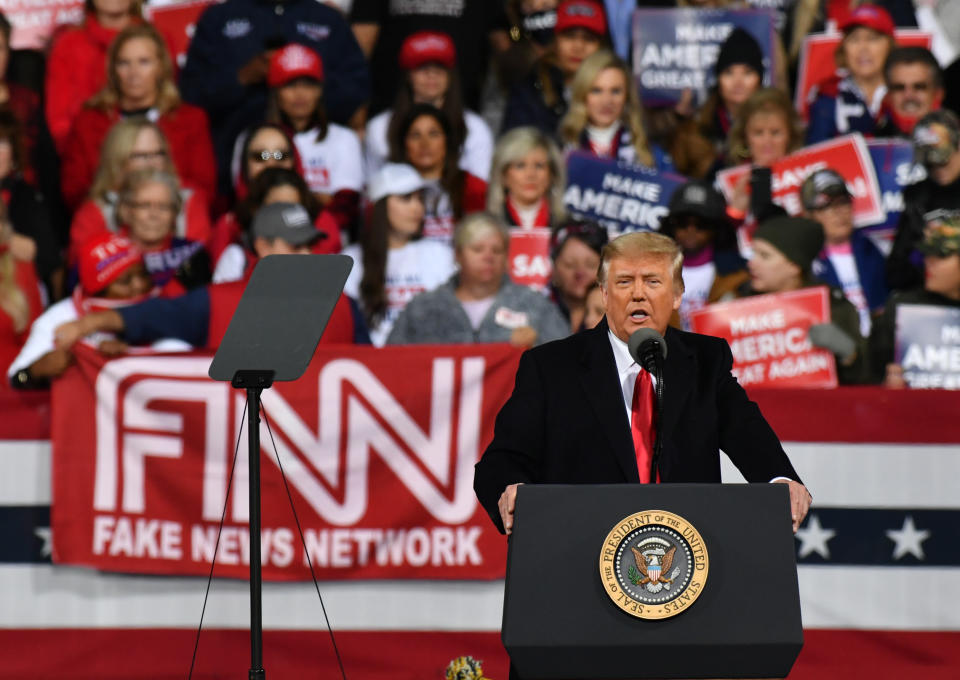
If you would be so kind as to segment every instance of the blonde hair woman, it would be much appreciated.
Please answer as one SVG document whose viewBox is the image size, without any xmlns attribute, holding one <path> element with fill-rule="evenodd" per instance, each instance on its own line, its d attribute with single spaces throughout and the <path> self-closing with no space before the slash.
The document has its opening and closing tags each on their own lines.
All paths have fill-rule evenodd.
<svg viewBox="0 0 960 680">
<path fill-rule="evenodd" d="M 564 218 L 563 194 L 565 185 L 565 168 L 561 154 L 555 143 L 544 133 L 533 127 L 514 128 L 501 137 L 494 151 L 487 197 L 487 210 L 493 214 L 502 214 L 508 225 L 525 228 L 553 226 Z"/>
<path fill-rule="evenodd" d="M 803 128 L 801 120 L 788 96 L 777 88 L 762 88 L 754 93 L 742 106 L 729 134 L 728 147 L 732 164 L 750 162 L 766 167 L 803 146 Z"/>
<path fill-rule="evenodd" d="M 213 200 L 216 189 L 216 169 L 206 114 L 201 109 L 182 102 L 174 81 L 172 63 L 163 39 L 154 27 L 144 24 L 134 24 L 120 32 L 110 47 L 107 63 L 107 81 L 103 88 L 87 102 L 77 117 L 65 145 L 62 161 L 62 190 L 68 205 L 75 208 L 87 194 L 97 167 L 101 146 L 111 126 L 119 120 L 134 115 L 142 115 L 155 122 L 168 138 L 172 160 L 182 181 L 188 186 L 204 193 L 207 200 Z"/>
<path fill-rule="evenodd" d="M 583 150 L 602 158 L 654 167 L 661 170 L 672 169 L 672 165 L 662 150 L 649 143 L 643 126 L 641 102 L 632 79 L 629 66 L 610 50 L 600 50 L 583 61 L 572 82 L 570 107 L 560 126 L 560 135 L 568 150 Z"/>
<path fill-rule="evenodd" d="M 83 243 L 94 236 L 107 232 L 117 232 L 121 225 L 118 209 L 118 193 L 128 175 L 139 170 L 160 170 L 176 176 L 176 170 L 172 162 L 167 138 L 158 125 L 141 116 L 123 119 L 114 125 L 106 135 L 100 157 L 100 165 L 94 178 L 88 199 L 80 206 L 74 216 L 70 230 L 70 262 L 74 262 Z M 181 190 L 182 207 L 177 216 L 175 232 L 177 236 L 205 243 L 210 235 L 209 207 L 202 194 L 186 188 Z"/>
<path fill-rule="evenodd" d="M 141 13 L 142 1 L 136 0 L 85 0 L 83 22 L 79 25 L 67 26 L 54 37 L 47 61 L 44 98 L 47 123 L 58 152 L 62 153 L 75 119 L 82 109 L 85 102 L 104 85 L 108 47 L 116 35 L 127 26 L 142 22 Z"/>
</svg>

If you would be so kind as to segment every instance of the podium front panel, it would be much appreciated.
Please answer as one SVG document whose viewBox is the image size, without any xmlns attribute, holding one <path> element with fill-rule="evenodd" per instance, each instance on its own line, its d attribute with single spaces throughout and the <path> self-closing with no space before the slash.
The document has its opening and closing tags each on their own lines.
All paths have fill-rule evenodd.
<svg viewBox="0 0 960 680">
<path fill-rule="evenodd" d="M 508 558 L 502 637 L 516 671 L 523 680 L 546 679 L 715 678 L 786 677 L 803 644 L 794 543 L 786 484 L 696 485 L 658 485 L 523 485 L 519 490 Z M 681 516 L 700 532 L 710 558 L 706 584 L 696 601 L 672 618 L 645 621 L 621 610 L 605 591 L 598 563 L 607 535 L 626 517 L 646 510 L 664 510 Z"/>
</svg>

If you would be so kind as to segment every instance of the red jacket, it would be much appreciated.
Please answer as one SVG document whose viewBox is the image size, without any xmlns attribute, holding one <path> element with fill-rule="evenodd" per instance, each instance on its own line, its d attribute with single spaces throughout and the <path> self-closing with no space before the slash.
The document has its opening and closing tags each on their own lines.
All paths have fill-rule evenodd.
<svg viewBox="0 0 960 680">
<path fill-rule="evenodd" d="M 206 113 L 202 109 L 183 103 L 175 109 L 161 116 L 156 123 L 166 137 L 169 144 L 173 162 L 183 184 L 203 192 L 208 204 L 216 195 L 216 168 Z M 105 112 L 99 109 L 84 108 L 77 116 L 62 153 L 61 175 L 63 196 L 69 208 L 74 209 L 86 198 L 99 164 L 101 147 L 112 125 L 121 119 L 118 111 Z"/>
<path fill-rule="evenodd" d="M 77 209 L 70 227 L 70 242 L 68 252 L 68 264 L 73 265 L 76 261 L 80 247 L 88 240 L 107 231 L 118 231 L 119 217 L 111 214 L 109 222 L 105 211 L 113 212 L 112 207 L 107 207 L 94 200 L 87 200 Z M 186 239 L 207 243 L 211 236 L 211 227 L 208 206 L 203 197 L 195 192 L 191 192 L 187 197 L 177 221 L 174 235 Z"/>
<path fill-rule="evenodd" d="M 47 61 L 45 89 L 45 107 L 48 126 L 58 151 L 62 153 L 74 120 L 85 102 L 104 86 L 106 78 L 106 55 L 110 44 L 118 32 L 101 26 L 92 14 L 88 14 L 82 25 L 65 30 L 54 39 Z"/>
</svg>

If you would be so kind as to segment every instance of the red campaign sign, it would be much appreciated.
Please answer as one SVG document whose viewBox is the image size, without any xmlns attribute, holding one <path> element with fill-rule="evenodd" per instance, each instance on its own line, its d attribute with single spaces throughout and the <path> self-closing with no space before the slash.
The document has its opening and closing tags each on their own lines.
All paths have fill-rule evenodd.
<svg viewBox="0 0 960 680">
<path fill-rule="evenodd" d="M 510 278 L 515 284 L 528 286 L 540 290 L 546 290 L 549 284 L 552 271 L 552 266 L 550 256 L 550 249 L 551 229 L 544 227 L 534 228 L 514 228 L 510 230 L 510 243 L 508 257 Z"/>
<path fill-rule="evenodd" d="M 843 33 L 821 33 L 807 35 L 802 45 L 798 63 L 797 82 L 795 93 L 795 106 L 805 120 L 808 116 L 809 104 L 809 94 L 813 87 L 833 75 L 837 69 L 834 55 L 843 37 Z M 915 29 L 896 29 L 895 40 L 898 45 L 909 46 L 919 46 L 932 49 L 932 33 Z"/>
<path fill-rule="evenodd" d="M 45 51 L 51 37 L 59 26 L 82 23 L 84 13 L 84 0 L 0 0 L 0 10 L 12 25 L 11 48 L 16 50 L 27 49 Z"/>
<path fill-rule="evenodd" d="M 772 198 L 791 215 L 799 215 L 803 210 L 800 197 L 800 187 L 807 176 L 820 169 L 829 168 L 839 173 L 846 181 L 853 198 L 853 218 L 856 226 L 866 226 L 883 222 L 886 217 L 875 169 L 865 142 L 860 134 L 850 134 L 802 148 L 771 165 Z M 751 165 L 745 164 L 717 172 L 717 182 L 728 201 L 732 200 L 736 187 L 750 171 Z"/>
<path fill-rule="evenodd" d="M 165 36 L 175 67 L 180 69 L 184 66 L 189 45 L 195 29 L 196 22 L 205 8 L 224 0 L 154 0 L 144 9 L 148 19 Z"/>
<path fill-rule="evenodd" d="M 691 314 L 693 332 L 723 338 L 729 343 L 733 356 L 733 372 L 742 386 L 779 387 L 837 387 L 835 358 L 829 352 L 813 348 L 807 336 L 812 324 L 830 322 L 830 312 L 827 287 L 815 287 L 787 293 L 762 295 L 708 306 Z"/>
<path fill-rule="evenodd" d="M 321 347 L 302 379 L 277 384 L 263 393 L 262 401 L 304 531 L 308 552 L 320 579 L 491 579 L 503 577 L 507 544 L 478 503 L 473 490 L 473 465 L 491 438 L 495 415 L 511 391 L 520 352 L 506 345 L 395 347 L 388 352 L 370 347 Z M 76 365 L 55 383 L 52 399 L 53 503 L 51 514 L 54 562 L 122 572 L 199 575 L 209 573 L 219 519 L 226 506 L 225 526 L 216 560 L 216 575 L 246 578 L 249 564 L 246 428 L 239 430 L 246 394 L 208 378 L 209 353 L 129 355 L 108 360 L 88 348 L 79 348 Z M 262 551 L 265 580 L 305 580 L 311 578 L 265 422 L 260 433 L 262 449 Z M 239 435 L 243 437 L 228 499 L 230 465 Z"/>
</svg>

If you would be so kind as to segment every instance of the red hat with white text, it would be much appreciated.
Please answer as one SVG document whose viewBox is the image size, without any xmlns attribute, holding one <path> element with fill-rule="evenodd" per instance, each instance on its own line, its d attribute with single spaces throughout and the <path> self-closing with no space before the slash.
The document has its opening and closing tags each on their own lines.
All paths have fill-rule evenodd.
<svg viewBox="0 0 960 680">
<path fill-rule="evenodd" d="M 111 233 L 87 241 L 81 248 L 78 265 L 80 283 L 85 295 L 96 295 L 105 289 L 132 266 L 142 262 L 142 253 L 130 239 Z"/>
<path fill-rule="evenodd" d="M 582 28 L 604 38 L 607 34 L 607 24 L 604 9 L 600 4 L 587 0 L 567 0 L 559 5 L 557 9 L 557 17 L 554 32 L 558 33 L 575 28 Z"/>
<path fill-rule="evenodd" d="M 845 33 L 857 27 L 866 27 L 886 35 L 893 37 L 895 28 L 895 24 L 887 10 L 876 5 L 865 4 L 855 8 L 839 28 Z"/>
<path fill-rule="evenodd" d="M 450 69 L 454 67 L 456 58 L 456 52 L 454 44 L 450 36 L 444 33 L 431 31 L 421 31 L 408 36 L 403 42 L 399 55 L 399 65 L 406 70 L 412 70 L 430 63 L 436 63 L 446 68 Z"/>
<path fill-rule="evenodd" d="M 291 43 L 275 51 L 271 56 L 268 71 L 267 83 L 270 88 L 280 87 L 298 78 L 305 77 L 322 82 L 324 78 L 322 62 L 320 57 L 314 50 L 301 44 Z"/>
</svg>

